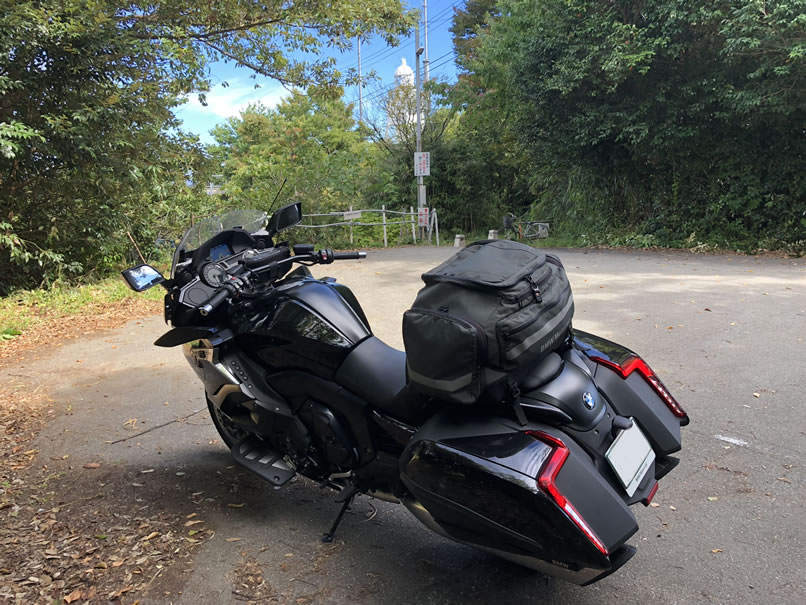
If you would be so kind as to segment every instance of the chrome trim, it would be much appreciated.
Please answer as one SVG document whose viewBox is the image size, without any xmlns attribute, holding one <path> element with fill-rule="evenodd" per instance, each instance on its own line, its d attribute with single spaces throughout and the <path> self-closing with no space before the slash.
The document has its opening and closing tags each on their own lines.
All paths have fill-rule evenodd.
<svg viewBox="0 0 806 605">
<path fill-rule="evenodd" d="M 225 384 L 214 394 L 208 394 L 208 395 L 218 409 L 220 408 L 224 401 L 230 394 L 242 392 L 240 385 L 234 384 Z"/>
</svg>

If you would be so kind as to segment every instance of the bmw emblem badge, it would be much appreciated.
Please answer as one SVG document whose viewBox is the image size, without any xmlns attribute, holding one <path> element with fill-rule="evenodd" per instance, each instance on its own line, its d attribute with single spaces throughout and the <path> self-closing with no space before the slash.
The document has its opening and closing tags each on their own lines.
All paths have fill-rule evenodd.
<svg viewBox="0 0 806 605">
<path fill-rule="evenodd" d="M 582 397 L 583 402 L 588 409 L 591 410 L 595 407 L 595 401 L 593 395 L 589 392 L 585 392 Z"/>
</svg>

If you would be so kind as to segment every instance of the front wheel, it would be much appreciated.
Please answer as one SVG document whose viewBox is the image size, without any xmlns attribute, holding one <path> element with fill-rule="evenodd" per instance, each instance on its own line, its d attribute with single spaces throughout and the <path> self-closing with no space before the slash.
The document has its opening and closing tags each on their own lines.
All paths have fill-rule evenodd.
<svg viewBox="0 0 806 605">
<path fill-rule="evenodd" d="M 225 444 L 231 449 L 239 441 L 248 434 L 227 416 L 207 397 L 207 405 L 214 425 Z"/>
</svg>

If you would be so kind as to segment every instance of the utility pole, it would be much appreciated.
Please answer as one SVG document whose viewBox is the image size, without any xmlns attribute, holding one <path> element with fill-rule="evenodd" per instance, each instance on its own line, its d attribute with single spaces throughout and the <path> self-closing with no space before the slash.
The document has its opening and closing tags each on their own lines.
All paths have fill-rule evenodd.
<svg viewBox="0 0 806 605">
<path fill-rule="evenodd" d="M 415 28 L 416 65 L 415 70 L 416 104 L 416 150 L 418 153 L 422 152 L 422 127 L 421 118 L 422 111 L 421 90 L 420 67 L 420 57 L 424 50 L 420 45 L 419 24 Z M 426 194 L 422 176 L 417 176 L 418 203 L 418 209 L 426 206 Z"/>
<path fill-rule="evenodd" d="M 423 0 L 424 20 L 424 80 L 427 85 L 430 78 L 430 63 L 428 49 L 428 11 L 427 0 Z"/>
<path fill-rule="evenodd" d="M 358 40 L 358 44 L 357 48 L 358 52 L 358 70 L 359 82 L 358 86 L 359 98 L 359 122 L 363 122 L 363 97 L 362 74 L 361 44 L 361 38 L 359 35 Z"/>
</svg>

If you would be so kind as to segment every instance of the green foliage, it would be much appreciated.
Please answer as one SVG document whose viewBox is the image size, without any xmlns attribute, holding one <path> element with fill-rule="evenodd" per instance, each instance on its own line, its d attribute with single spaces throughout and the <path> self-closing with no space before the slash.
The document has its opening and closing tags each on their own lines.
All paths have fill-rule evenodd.
<svg viewBox="0 0 806 605">
<path fill-rule="evenodd" d="M 606 3 L 590 0 L 531 2 L 524 0 L 504 0 L 498 4 L 501 13 L 484 36 L 472 68 L 483 89 L 495 95 L 512 118 L 511 129 L 525 152 L 522 169 L 531 168 L 530 188 L 537 199 L 536 211 L 560 228 L 602 234 L 626 229 L 642 235 L 642 242 L 684 245 L 692 239 L 732 247 L 757 248 L 762 238 L 789 247 L 806 239 L 802 220 L 806 201 L 806 174 L 802 169 L 806 148 L 803 132 L 806 83 L 803 58 L 806 5 L 804 0 L 755 1 L 738 0 L 725 4 L 671 0 L 654 3 L 625 1 Z"/>
<path fill-rule="evenodd" d="M 278 207 L 289 200 L 302 201 L 307 214 L 345 209 L 357 199 L 366 172 L 371 169 L 368 147 L 354 127 L 352 108 L 341 101 L 314 97 L 295 90 L 275 110 L 256 105 L 212 131 L 218 145 L 211 152 L 223 165 L 224 191 L 231 203 L 237 206 L 268 209 L 279 192 L 283 182 L 287 181 L 276 203 Z"/>
</svg>

